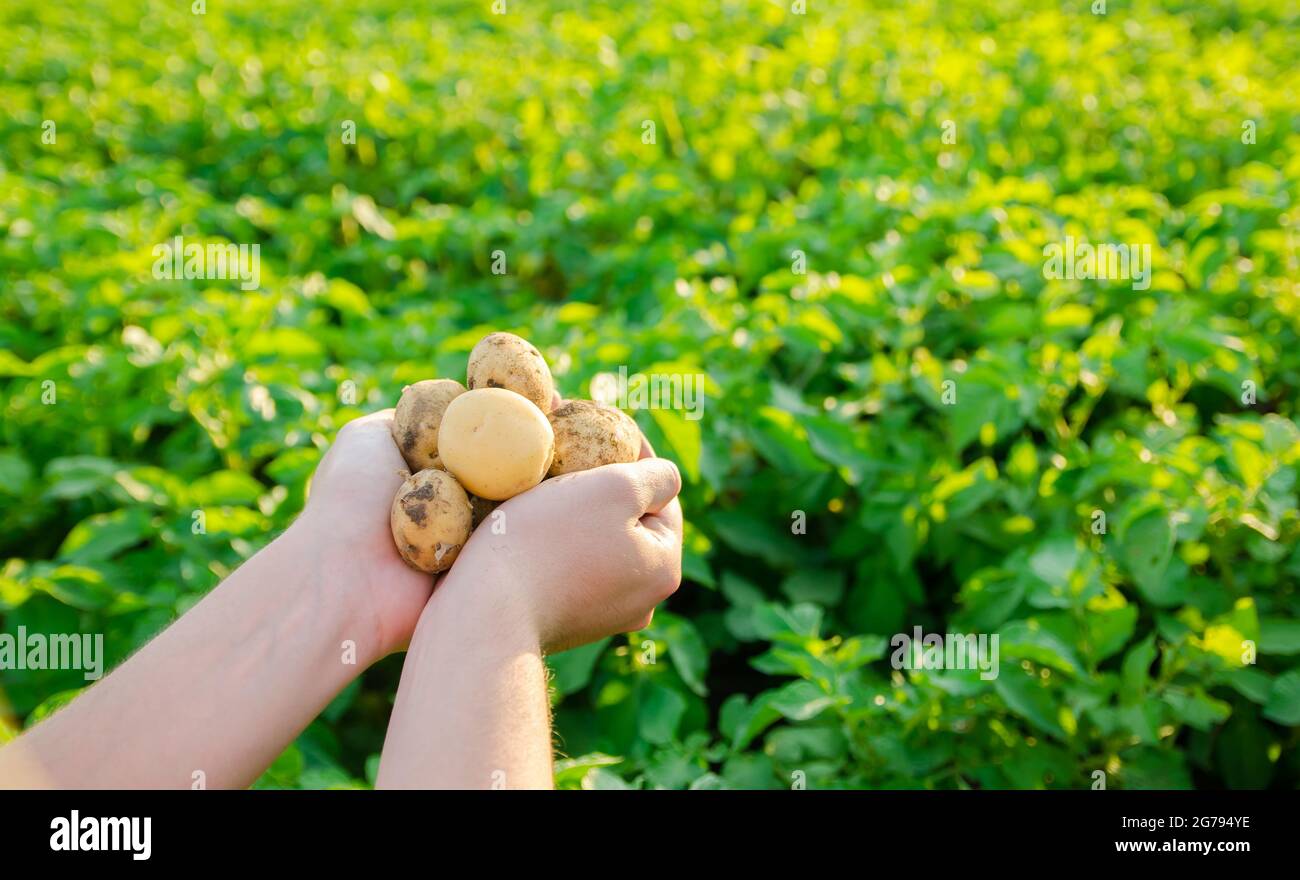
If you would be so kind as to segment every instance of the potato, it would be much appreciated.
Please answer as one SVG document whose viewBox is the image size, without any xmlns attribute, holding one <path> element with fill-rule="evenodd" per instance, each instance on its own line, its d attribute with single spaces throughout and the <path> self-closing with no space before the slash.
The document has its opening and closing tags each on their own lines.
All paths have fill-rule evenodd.
<svg viewBox="0 0 1300 880">
<path fill-rule="evenodd" d="M 468 496 L 458 482 L 444 470 L 423 469 L 407 478 L 396 495 L 390 513 L 390 526 L 397 549 L 408 565 L 423 572 L 438 573 L 450 568 L 471 533 L 472 512 Z"/>
<path fill-rule="evenodd" d="M 441 467 L 438 451 L 439 427 L 448 403 L 467 389 L 458 382 L 450 379 L 422 380 L 404 388 L 395 411 L 391 427 L 392 436 L 409 467 L 414 471 Z"/>
<path fill-rule="evenodd" d="M 542 411 L 516 392 L 503 388 L 478 388 L 457 396 L 447 407 L 439 432 L 439 450 L 443 465 L 467 491 L 491 501 L 505 500 L 536 485 L 546 476 L 554 454 L 552 428 Z"/>
<path fill-rule="evenodd" d="M 633 419 L 618 409 L 587 400 L 566 400 L 548 416 L 554 435 L 555 454 L 548 476 L 553 476 L 585 470 L 613 463 L 637 461 L 641 448 L 641 432 Z"/>
<path fill-rule="evenodd" d="M 544 413 L 549 412 L 553 404 L 554 382 L 547 363 L 537 348 L 519 336 L 503 332 L 495 332 L 481 339 L 470 353 L 467 372 L 467 385 L 470 390 L 486 388 L 503 388 L 516 392 L 532 402 Z"/>
<path fill-rule="evenodd" d="M 469 498 L 472 510 L 472 529 L 476 530 L 481 523 L 488 518 L 495 509 L 499 506 L 500 502 L 486 499 L 471 494 Z"/>
</svg>

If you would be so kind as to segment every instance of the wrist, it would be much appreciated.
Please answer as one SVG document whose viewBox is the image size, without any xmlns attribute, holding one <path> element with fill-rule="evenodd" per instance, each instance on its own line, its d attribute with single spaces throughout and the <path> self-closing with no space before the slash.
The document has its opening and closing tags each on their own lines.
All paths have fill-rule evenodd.
<svg viewBox="0 0 1300 880">
<path fill-rule="evenodd" d="M 328 648 L 336 656 L 355 661 L 355 675 L 394 650 L 384 643 L 387 637 L 375 611 L 369 604 L 365 592 L 348 587 L 357 580 L 355 560 L 348 558 L 340 545 L 320 540 L 321 531 L 315 528 L 310 517 L 304 512 L 272 543 L 295 570 L 295 576 L 286 579 L 288 588 L 297 593 L 314 636 L 329 643 Z"/>
<path fill-rule="evenodd" d="M 495 570 L 486 570 L 462 560 L 452 569 L 435 590 L 417 626 L 412 648 L 431 639 L 457 641 L 478 656 L 517 656 L 525 653 L 542 654 L 542 638 L 536 619 L 527 602 L 523 585 Z"/>
</svg>

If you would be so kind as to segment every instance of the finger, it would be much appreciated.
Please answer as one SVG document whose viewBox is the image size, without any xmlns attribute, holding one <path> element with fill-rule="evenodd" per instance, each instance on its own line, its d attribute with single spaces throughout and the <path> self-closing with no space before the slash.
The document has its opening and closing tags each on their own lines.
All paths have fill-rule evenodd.
<svg viewBox="0 0 1300 880">
<path fill-rule="evenodd" d="M 656 454 L 648 439 L 645 436 L 642 432 L 641 439 L 641 449 L 639 455 L 639 459 L 653 458 Z"/>
<path fill-rule="evenodd" d="M 559 408 L 562 404 L 562 399 L 558 390 L 553 390 L 551 409 L 553 411 Z"/>
<path fill-rule="evenodd" d="M 357 417 L 344 424 L 342 428 L 347 429 L 351 432 L 370 431 L 378 429 L 388 430 L 393 420 L 395 412 L 395 408 L 388 408 Z"/>
<path fill-rule="evenodd" d="M 637 518 L 648 513 L 657 513 L 666 507 L 680 492 L 682 485 L 682 478 L 676 465 L 671 460 L 660 458 L 646 458 L 634 463 L 615 466 L 628 470 L 634 489 Z"/>
<path fill-rule="evenodd" d="M 675 542 L 679 544 L 682 540 L 683 524 L 683 515 L 679 499 L 675 498 L 657 513 L 646 514 L 639 519 L 640 525 L 653 533 L 662 540 Z"/>
<path fill-rule="evenodd" d="M 354 420 L 359 424 L 365 424 L 392 421 L 395 413 L 395 408 L 390 407 L 361 416 Z"/>
<path fill-rule="evenodd" d="M 624 632 L 633 633 L 649 628 L 653 621 L 654 609 L 651 609 L 648 613 L 637 618 L 623 629 Z"/>
</svg>

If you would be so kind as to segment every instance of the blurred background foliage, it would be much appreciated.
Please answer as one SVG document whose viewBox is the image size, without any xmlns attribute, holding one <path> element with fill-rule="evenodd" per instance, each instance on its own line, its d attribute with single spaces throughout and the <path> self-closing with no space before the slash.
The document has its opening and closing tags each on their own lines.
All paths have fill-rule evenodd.
<svg viewBox="0 0 1300 880">
<path fill-rule="evenodd" d="M 687 480 L 687 583 L 646 631 L 552 657 L 562 787 L 1084 787 L 1103 769 L 1111 787 L 1296 787 L 1300 700 L 1295 391 L 1300 377 L 1300 19 L 1291 0 L 1108 3 L 950 0 L 842 4 L 663 0 L 635 7 L 556 0 L 509 0 L 505 16 L 484 2 L 208 0 L 202 16 L 185 4 L 7 0 L 0 16 L 0 630 L 105 632 L 109 663 L 120 662 L 283 528 L 301 507 L 311 471 L 341 423 L 394 402 L 405 382 L 462 372 L 468 348 L 488 329 L 517 330 L 544 349 L 564 394 L 585 396 L 599 371 L 705 372 L 712 390 L 700 422 L 663 409 L 636 415 L 657 449 L 679 461 Z M 313 787 L 370 785 L 400 668 L 400 656 L 369 670 L 271 767 L 260 786 Z M 152 247 L 173 237 L 261 245 L 262 289 L 245 293 L 235 281 L 155 281 Z M 1149 291 L 1120 282 L 1044 280 L 1042 247 L 1065 238 L 1152 245 L 1155 266 Z M 888 637 L 912 630 L 1001 633 L 1001 675 L 890 669 Z M 8 734 L 40 719 L 83 684 L 79 672 L 3 672 Z M 490 273 L 492 251 L 506 252 L 508 275 Z"/>
</svg>

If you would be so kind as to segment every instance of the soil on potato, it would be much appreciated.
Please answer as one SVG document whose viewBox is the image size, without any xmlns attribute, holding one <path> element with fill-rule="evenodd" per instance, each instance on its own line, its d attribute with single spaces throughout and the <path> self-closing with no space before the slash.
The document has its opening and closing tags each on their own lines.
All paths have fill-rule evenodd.
<svg viewBox="0 0 1300 880">
<path fill-rule="evenodd" d="M 416 452 L 420 433 L 417 429 L 425 423 L 432 409 L 430 402 L 422 398 L 412 404 L 409 413 L 409 417 L 406 428 L 401 439 L 401 450 L 408 455 L 412 455 Z"/>
<path fill-rule="evenodd" d="M 408 519 L 418 526 L 423 526 L 428 517 L 428 506 L 425 502 L 433 499 L 435 491 L 432 484 L 426 482 L 411 490 L 404 495 L 401 501 L 402 510 Z"/>
<path fill-rule="evenodd" d="M 543 385 L 548 371 L 538 366 L 536 361 L 530 360 L 524 369 L 515 358 L 507 358 L 505 363 L 510 364 L 505 371 L 507 380 L 514 378 L 520 380 L 519 384 L 525 386 L 535 383 Z M 492 335 L 484 339 L 491 348 L 504 350 L 511 354 L 518 350 L 513 341 L 509 337 Z M 490 377 L 485 380 L 485 387 L 496 388 L 509 388 L 509 386 Z M 545 365 L 544 358 L 535 346 L 527 344 L 527 352 Z M 467 378 L 467 387 L 471 390 L 476 389 L 476 382 Z M 532 377 L 533 383 L 526 381 L 529 373 Z"/>
</svg>

